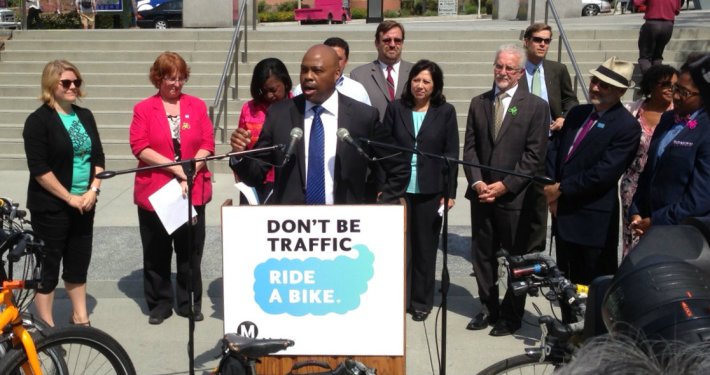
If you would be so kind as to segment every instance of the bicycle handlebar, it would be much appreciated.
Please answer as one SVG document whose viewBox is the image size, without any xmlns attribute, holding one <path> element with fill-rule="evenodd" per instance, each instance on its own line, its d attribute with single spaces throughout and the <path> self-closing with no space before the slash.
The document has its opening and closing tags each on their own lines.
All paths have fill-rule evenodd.
<svg viewBox="0 0 710 375">
<path fill-rule="evenodd" d="M 554 291 L 556 296 L 561 299 L 568 305 L 578 314 L 582 315 L 586 309 L 586 304 L 579 299 L 576 285 L 566 278 L 559 269 L 554 259 L 546 254 L 539 252 L 535 252 L 522 255 L 513 256 L 509 256 L 504 252 L 498 255 L 504 256 L 507 261 L 511 279 L 523 279 L 516 282 L 512 282 L 516 294 L 528 293 L 535 288 L 541 286 L 550 286 Z"/>
</svg>

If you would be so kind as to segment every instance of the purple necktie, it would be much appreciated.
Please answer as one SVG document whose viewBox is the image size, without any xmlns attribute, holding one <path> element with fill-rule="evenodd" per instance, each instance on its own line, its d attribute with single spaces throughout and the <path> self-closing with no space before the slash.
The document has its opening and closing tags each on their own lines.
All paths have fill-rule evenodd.
<svg viewBox="0 0 710 375">
<path fill-rule="evenodd" d="M 577 148 L 580 143 L 590 130 L 599 117 L 598 113 L 596 111 L 590 115 L 588 119 L 583 126 L 569 151 L 565 159 L 566 162 L 572 154 Z"/>
</svg>

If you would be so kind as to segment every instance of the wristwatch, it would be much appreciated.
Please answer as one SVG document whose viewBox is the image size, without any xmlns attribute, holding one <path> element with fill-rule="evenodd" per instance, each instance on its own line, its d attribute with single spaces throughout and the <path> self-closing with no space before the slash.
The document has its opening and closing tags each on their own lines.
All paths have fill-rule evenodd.
<svg viewBox="0 0 710 375">
<path fill-rule="evenodd" d="M 100 195 L 101 191 L 98 187 L 92 186 L 90 188 L 91 191 L 95 192 L 97 196 Z"/>
</svg>

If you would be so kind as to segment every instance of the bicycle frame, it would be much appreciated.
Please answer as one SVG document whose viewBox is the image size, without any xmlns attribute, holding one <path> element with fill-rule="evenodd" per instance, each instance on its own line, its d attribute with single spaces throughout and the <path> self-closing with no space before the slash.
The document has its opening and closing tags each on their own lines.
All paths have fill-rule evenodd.
<svg viewBox="0 0 710 375">
<path fill-rule="evenodd" d="M 27 355 L 28 360 L 24 366 L 26 372 L 36 375 L 41 375 L 42 373 L 34 341 L 30 334 L 25 328 L 23 324 L 21 314 L 14 302 L 14 296 L 11 290 L 24 288 L 24 280 L 7 280 L 2 282 L 2 289 L 0 292 L 5 309 L 0 314 L 0 327 L 7 327 L 9 324 L 12 328 L 12 342 L 13 346 L 22 345 Z"/>
</svg>

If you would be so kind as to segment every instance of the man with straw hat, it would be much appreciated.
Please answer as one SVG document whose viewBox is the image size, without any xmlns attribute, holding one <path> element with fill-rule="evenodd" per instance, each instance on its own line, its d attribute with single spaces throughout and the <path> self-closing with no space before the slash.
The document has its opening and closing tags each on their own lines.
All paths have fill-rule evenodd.
<svg viewBox="0 0 710 375">
<path fill-rule="evenodd" d="M 633 63 L 613 57 L 591 71 L 589 94 L 591 104 L 579 105 L 571 109 L 566 116 L 563 127 L 550 143 L 547 156 L 547 173 L 557 183 L 545 187 L 545 193 L 553 220 L 553 234 L 556 238 L 557 261 L 561 269 L 574 283 L 589 284 L 595 277 L 614 273 L 618 266 L 617 256 L 619 216 L 618 181 L 633 159 L 638 147 L 641 133 L 637 120 L 622 106 L 621 99 L 627 90 L 635 85 L 631 79 L 634 68 Z"/>
</svg>

